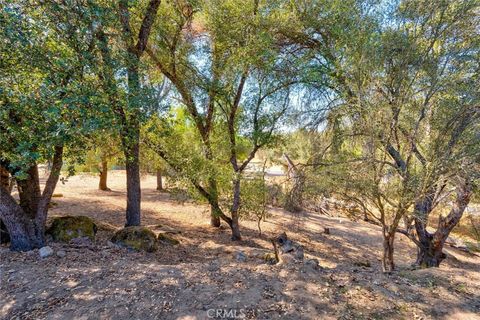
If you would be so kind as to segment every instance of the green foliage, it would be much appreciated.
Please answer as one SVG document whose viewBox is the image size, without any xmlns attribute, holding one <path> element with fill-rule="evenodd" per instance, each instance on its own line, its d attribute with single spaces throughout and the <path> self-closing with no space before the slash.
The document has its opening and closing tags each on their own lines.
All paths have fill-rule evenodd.
<svg viewBox="0 0 480 320">
<path fill-rule="evenodd" d="M 96 90 L 97 82 L 85 72 L 82 55 L 75 51 L 56 33 L 52 32 L 53 26 L 41 10 L 30 6 L 6 4 L 0 13 L 1 33 L 0 64 L 0 139 L 2 143 L 0 158 L 7 162 L 20 178 L 24 170 L 34 162 L 44 161 L 51 158 L 55 145 L 66 145 L 66 157 L 74 158 L 78 146 L 84 143 L 84 137 L 101 126 L 104 118 L 102 106 L 103 100 Z"/>
<path fill-rule="evenodd" d="M 123 163 L 123 155 L 121 151 L 121 144 L 120 140 L 116 134 L 103 129 L 95 132 L 95 135 L 91 135 L 86 144 L 80 153 L 83 156 L 76 162 L 78 163 L 75 167 L 76 171 L 94 173 L 99 173 L 102 169 L 102 162 L 106 161 L 109 167 Z"/>
<path fill-rule="evenodd" d="M 337 52 L 343 52 L 342 60 L 328 53 L 322 45 L 312 47 L 312 51 L 322 56 L 336 72 L 332 76 L 333 88 L 339 92 L 336 98 L 342 100 L 328 116 L 326 130 L 328 139 L 331 143 L 325 152 L 320 155 L 320 165 L 311 172 L 319 182 L 317 188 L 339 197 L 365 205 L 372 215 L 386 224 L 396 228 L 400 218 L 409 211 L 415 200 L 423 196 L 427 190 L 442 180 L 454 184 L 450 179 L 457 175 L 469 175 L 475 177 L 478 165 L 479 134 L 478 119 L 478 111 L 475 106 L 478 102 L 478 90 L 474 89 L 479 79 L 473 76 L 478 65 L 478 32 L 471 28 L 476 22 L 474 1 L 436 4 L 430 1 L 422 2 L 403 1 L 391 17 L 385 20 L 373 10 L 373 16 L 361 23 L 362 12 L 334 5 L 330 8 L 334 11 L 340 9 L 354 12 L 341 19 L 359 23 L 351 32 L 360 39 L 351 38 L 346 34 L 327 33 Z M 349 30 L 347 25 L 340 23 L 341 31 Z M 307 20 L 316 33 L 315 21 Z M 311 17 L 316 16 L 314 11 L 307 14 Z M 351 41 L 348 46 L 344 39 Z"/>
<path fill-rule="evenodd" d="M 198 136 L 198 133 L 183 108 L 172 109 L 170 114 L 163 118 L 154 115 L 145 125 L 143 129 L 143 134 L 146 145 L 149 148 L 158 156 L 158 151 L 165 155 L 166 159 L 166 163 L 175 174 L 175 178 L 187 182 L 191 179 L 201 181 L 203 181 L 211 175 L 215 175 L 216 170 L 212 162 L 211 163 L 202 156 L 202 149 L 201 140 Z M 155 158 L 159 161 L 162 160 Z"/>
<path fill-rule="evenodd" d="M 268 196 L 269 190 L 265 180 L 263 176 L 256 176 L 249 179 L 249 178 L 242 181 L 242 185 L 241 198 L 242 200 L 239 212 L 241 218 L 258 221 L 259 225 L 262 220 L 264 221 L 268 218 L 270 214 L 267 207 L 268 203 Z"/>
</svg>

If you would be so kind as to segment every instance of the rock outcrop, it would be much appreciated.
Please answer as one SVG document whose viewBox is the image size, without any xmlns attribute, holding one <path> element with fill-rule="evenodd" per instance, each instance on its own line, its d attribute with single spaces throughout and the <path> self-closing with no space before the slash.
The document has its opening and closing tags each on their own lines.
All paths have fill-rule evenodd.
<svg viewBox="0 0 480 320">
<path fill-rule="evenodd" d="M 47 233 L 51 235 L 54 241 L 67 242 L 67 243 L 76 238 L 87 237 L 94 242 L 97 230 L 97 226 L 91 218 L 84 216 L 66 216 L 62 217 L 54 217 L 51 226 L 48 230 Z"/>
<path fill-rule="evenodd" d="M 111 240 L 114 244 L 131 249 L 139 251 L 153 252 L 158 249 L 157 238 L 154 232 L 145 227 L 137 226 L 130 226 L 120 230 L 115 233 Z"/>
</svg>

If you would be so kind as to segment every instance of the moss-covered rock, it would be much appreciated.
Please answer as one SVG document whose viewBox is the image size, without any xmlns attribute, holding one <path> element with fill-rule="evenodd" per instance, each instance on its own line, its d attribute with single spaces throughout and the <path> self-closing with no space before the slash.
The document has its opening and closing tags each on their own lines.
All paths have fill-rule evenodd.
<svg viewBox="0 0 480 320">
<path fill-rule="evenodd" d="M 157 239 L 154 232 L 153 232 L 147 228 L 139 226 L 131 226 L 120 230 L 115 233 L 111 240 L 113 243 L 121 246 L 139 251 L 143 251 L 152 252 L 158 249 L 157 243 Z"/>
<path fill-rule="evenodd" d="M 73 238 L 88 237 L 91 241 L 95 240 L 95 236 L 97 231 L 97 226 L 91 218 L 84 216 L 67 216 L 63 217 L 56 217 L 52 219 L 52 224 L 48 231 L 48 233 L 52 236 L 53 240 L 57 241 L 66 242 L 70 242 Z"/>
<path fill-rule="evenodd" d="M 180 241 L 164 233 L 159 233 L 158 236 L 158 240 L 172 245 L 176 245 L 180 244 Z"/>
</svg>

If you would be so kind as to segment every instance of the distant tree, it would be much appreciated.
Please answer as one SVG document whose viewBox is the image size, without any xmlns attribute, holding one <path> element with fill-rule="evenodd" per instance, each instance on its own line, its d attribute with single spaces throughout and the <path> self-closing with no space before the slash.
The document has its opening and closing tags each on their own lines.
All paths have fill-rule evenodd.
<svg viewBox="0 0 480 320">
<path fill-rule="evenodd" d="M 143 172 L 153 174 L 156 176 L 156 190 L 160 191 L 164 191 L 164 179 L 167 174 L 168 166 L 163 159 L 154 152 L 147 146 L 141 149 L 140 157 L 141 169 Z"/>
<path fill-rule="evenodd" d="M 99 130 L 89 137 L 87 145 L 89 149 L 84 157 L 82 166 L 89 172 L 99 173 L 99 190 L 106 191 L 111 191 L 107 184 L 109 164 L 112 162 L 118 163 L 122 153 L 122 149 L 120 140 L 116 134 L 116 132 L 108 132 L 107 128 Z"/>
</svg>

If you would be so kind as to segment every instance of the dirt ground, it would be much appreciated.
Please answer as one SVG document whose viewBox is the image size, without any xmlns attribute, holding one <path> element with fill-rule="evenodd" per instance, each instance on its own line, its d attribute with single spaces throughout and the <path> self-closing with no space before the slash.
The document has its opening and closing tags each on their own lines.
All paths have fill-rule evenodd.
<svg viewBox="0 0 480 320">
<path fill-rule="evenodd" d="M 64 184 L 59 183 L 56 193 L 64 195 L 53 199 L 56 204 L 50 211 L 50 216 L 69 215 L 87 215 L 102 223 L 95 244 L 86 246 L 49 242 L 54 251 L 65 250 L 66 257 L 54 255 L 41 260 L 37 250 L 25 253 L 10 252 L 6 246 L 0 246 L 0 318 L 7 319 L 242 319 L 480 319 L 480 257 L 447 247 L 448 258 L 439 269 L 411 270 L 410 265 L 415 259 L 415 248 L 405 237 L 398 235 L 395 256 L 398 271 L 391 275 L 384 275 L 380 268 L 381 234 L 378 227 L 365 223 L 307 213 L 295 217 L 280 209 L 272 209 L 272 217 L 262 225 L 264 235 L 258 236 L 255 222 L 242 221 L 243 242 L 237 243 L 230 242 L 230 233 L 227 227 L 216 230 L 210 227 L 207 207 L 190 203 L 179 203 L 171 199 L 169 194 L 155 191 L 155 177 L 147 176 L 142 179 L 142 223 L 182 231 L 174 237 L 182 242 L 177 246 L 162 244 L 157 253 L 142 253 L 112 246 L 108 241 L 116 228 L 121 228 L 124 222 L 125 196 L 125 177 L 123 172 L 112 172 L 109 177 L 111 192 L 97 191 L 97 177 L 85 175 L 72 177 Z M 273 250 L 268 238 L 283 231 L 305 247 L 306 259 L 317 258 L 320 265 L 319 270 L 304 264 L 280 264 L 272 266 L 264 263 L 263 255 Z M 247 255 L 246 261 L 240 263 L 235 257 L 239 250 Z M 331 235 L 323 234 L 324 227 L 330 228 Z"/>
</svg>

